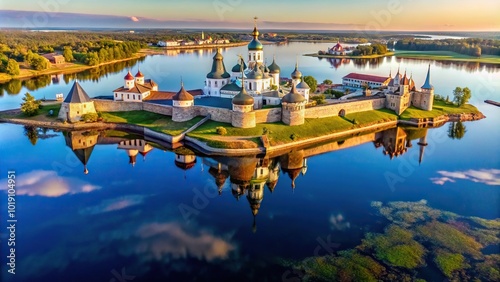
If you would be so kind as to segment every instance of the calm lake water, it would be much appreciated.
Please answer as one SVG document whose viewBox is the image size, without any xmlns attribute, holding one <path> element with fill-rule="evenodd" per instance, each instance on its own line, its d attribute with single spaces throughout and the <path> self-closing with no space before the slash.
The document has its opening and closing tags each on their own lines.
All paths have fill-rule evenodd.
<svg viewBox="0 0 500 282">
<path fill-rule="evenodd" d="M 2 256 L 2 281 L 290 281 L 284 261 L 296 261 L 337 250 L 350 249 L 359 244 L 367 232 L 382 232 L 388 222 L 374 212 L 370 202 L 413 201 L 426 200 L 431 207 L 463 215 L 492 219 L 500 217 L 499 109 L 482 102 L 487 99 L 500 100 L 500 68 L 475 64 L 457 64 L 430 62 L 433 82 L 437 94 L 451 96 L 455 86 L 470 87 L 473 95 L 471 102 L 488 117 L 480 121 L 464 123 L 466 129 L 461 139 L 449 137 L 450 125 L 428 130 L 396 128 L 323 144 L 279 156 L 234 158 L 190 155 L 189 151 L 173 152 L 141 137 L 119 132 L 58 132 L 51 130 L 27 130 L 20 125 L 0 124 L 0 190 L 7 190 L 7 170 L 15 170 L 17 179 L 16 216 L 16 276 L 7 273 L 6 258 Z M 56 93 L 67 93 L 76 77 L 90 96 L 108 95 L 121 84 L 129 65 L 124 64 L 105 70 L 62 76 L 56 84 L 50 77 L 16 85 L 3 85 L 0 94 L 0 109 L 17 108 L 24 93 L 29 91 L 37 98 L 54 98 Z M 153 56 L 131 63 L 134 74 L 139 64 L 145 76 L 152 78 L 165 90 L 177 90 L 182 76 L 187 89 L 202 88 L 214 51 L 196 52 Z M 422 85 L 429 62 L 391 58 L 361 62 L 333 62 L 300 56 L 299 68 L 304 74 L 340 83 L 342 77 L 351 72 L 387 75 L 399 67 L 412 73 L 417 85 Z M 298 55 L 327 49 L 328 44 L 295 43 L 284 46 L 265 46 L 265 53 L 269 64 L 274 53 L 284 76 L 289 76 Z M 246 47 L 224 50 L 226 68 L 230 70 L 236 62 L 237 54 L 245 54 Z M 405 153 L 391 159 L 389 141 L 404 138 Z M 6 191 L 1 191 L 2 242 L 10 236 L 6 231 Z M 419 269 L 417 277 L 431 280 L 444 279 L 437 268 Z M 421 147 L 418 143 L 425 135 L 429 146 Z M 2 254 L 7 253 L 7 245 L 2 243 Z M 128 143 L 142 145 L 131 150 Z M 84 162 L 89 173 L 84 174 Z"/>
</svg>

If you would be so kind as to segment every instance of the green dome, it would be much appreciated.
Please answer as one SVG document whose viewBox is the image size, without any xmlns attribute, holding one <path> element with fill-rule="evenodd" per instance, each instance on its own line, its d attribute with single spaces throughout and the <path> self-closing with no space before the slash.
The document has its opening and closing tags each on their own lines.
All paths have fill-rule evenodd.
<svg viewBox="0 0 500 282">
<path fill-rule="evenodd" d="M 255 65 L 254 69 L 250 72 L 247 74 L 247 78 L 252 79 L 261 79 L 263 78 L 263 74 L 259 66 Z"/>
<path fill-rule="evenodd" d="M 223 57 L 222 55 L 218 50 L 216 54 L 213 58 L 213 62 L 212 67 L 210 74 L 209 72 L 206 77 L 210 79 L 221 79 L 230 78 L 230 74 L 227 72 L 223 62 Z"/>
<path fill-rule="evenodd" d="M 282 98 L 282 102 L 289 103 L 300 103 L 305 101 L 305 99 L 302 95 L 297 92 L 296 87 L 293 83 L 290 93 L 289 93 Z"/>
<path fill-rule="evenodd" d="M 248 45 L 248 50 L 263 50 L 263 44 L 256 38 L 254 38 Z"/>
<path fill-rule="evenodd" d="M 280 73 L 280 67 L 275 63 L 275 59 L 274 58 L 272 64 L 268 66 L 270 73 Z"/>
<path fill-rule="evenodd" d="M 237 64 L 232 68 L 232 72 L 239 72 L 237 73 L 241 72 L 241 64 L 237 63 L 239 64 Z M 246 69 L 247 67 L 247 66 L 243 61 L 243 69 Z"/>
</svg>

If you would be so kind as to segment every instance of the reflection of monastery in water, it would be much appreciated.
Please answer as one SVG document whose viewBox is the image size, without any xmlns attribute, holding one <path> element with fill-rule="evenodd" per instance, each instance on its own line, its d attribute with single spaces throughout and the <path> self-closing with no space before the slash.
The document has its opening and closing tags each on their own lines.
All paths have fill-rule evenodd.
<svg viewBox="0 0 500 282">
<path fill-rule="evenodd" d="M 174 150 L 174 163 L 177 168 L 185 171 L 193 168 L 197 163 L 197 159 L 201 158 L 202 171 L 207 171 L 203 168 L 208 167 L 208 172 L 212 177 L 220 195 L 224 195 L 224 188 L 228 187 L 236 200 L 246 197 L 251 212 L 254 217 L 254 229 L 255 227 L 255 218 L 259 212 L 264 199 L 266 186 L 270 193 L 275 192 L 280 176 L 287 175 L 291 182 L 292 193 L 299 186 L 296 181 L 302 176 L 306 175 L 308 168 L 308 159 L 317 155 L 370 143 L 374 144 L 376 149 L 382 148 L 382 153 L 391 159 L 400 157 L 408 152 L 413 147 L 416 140 L 419 147 L 419 164 L 423 161 L 424 150 L 427 145 L 427 128 L 407 128 L 397 127 L 382 131 L 370 133 L 313 147 L 294 150 L 285 154 L 257 157 L 204 157 L 196 156 L 194 152 L 187 148 L 183 147 Z M 145 159 L 147 154 L 153 150 L 152 144 L 142 139 L 134 139 L 130 140 L 120 137 L 101 137 L 98 132 L 79 131 L 65 134 L 66 145 L 70 147 L 84 166 L 84 173 L 88 173 L 87 165 L 93 150 L 96 144 L 118 144 L 117 149 L 122 151 L 128 156 L 129 164 L 135 165 L 139 154 Z"/>
</svg>

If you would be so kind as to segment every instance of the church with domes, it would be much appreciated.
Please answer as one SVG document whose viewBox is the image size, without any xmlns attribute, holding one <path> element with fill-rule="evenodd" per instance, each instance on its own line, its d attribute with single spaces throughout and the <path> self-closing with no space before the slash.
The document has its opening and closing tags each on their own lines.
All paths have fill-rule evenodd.
<svg viewBox="0 0 500 282">
<path fill-rule="evenodd" d="M 264 106 L 269 105 L 279 105 L 283 97 L 286 95 L 280 87 L 280 76 L 281 70 L 274 56 L 271 64 L 267 65 L 266 63 L 263 44 L 259 41 L 259 32 L 256 23 L 252 32 L 252 39 L 248 45 L 247 61 L 241 56 L 231 70 L 231 73 L 227 72 L 222 54 L 218 51 L 213 58 L 211 71 L 207 74 L 205 83 L 204 92 L 206 96 L 226 98 L 234 98 L 244 89 L 245 93 L 253 98 L 253 109 L 260 109 Z M 291 75 L 293 83 L 296 87 L 297 92 L 304 97 L 305 101 L 309 103 L 309 86 L 302 79 L 302 74 L 298 69 L 298 63 L 294 71 Z"/>
</svg>

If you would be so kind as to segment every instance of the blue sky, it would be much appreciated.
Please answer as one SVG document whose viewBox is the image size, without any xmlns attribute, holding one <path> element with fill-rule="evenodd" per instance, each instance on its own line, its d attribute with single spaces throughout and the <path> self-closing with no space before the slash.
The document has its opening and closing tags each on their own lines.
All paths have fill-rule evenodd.
<svg viewBox="0 0 500 282">
<path fill-rule="evenodd" d="M 312 28 L 316 26 L 334 29 L 414 30 L 483 30 L 496 31 L 500 30 L 500 0 L 479 0 L 475 1 L 467 0 L 376 0 L 357 0 L 347 1 L 313 0 L 306 1 L 260 0 L 245 1 L 241 0 L 188 0 L 176 1 L 154 0 L 133 1 L 119 0 L 90 0 L 86 1 L 68 0 L 20 0 L 14 1 L 0 0 L 0 10 L 10 10 L 62 12 L 90 14 L 123 16 L 140 22 L 149 19 L 164 21 L 204 21 L 226 23 L 228 28 L 239 28 L 243 23 L 247 24 L 252 22 L 252 16 L 258 16 L 260 22 L 271 27 L 277 23 L 287 22 L 292 23 L 299 29 L 305 27 Z"/>
</svg>

